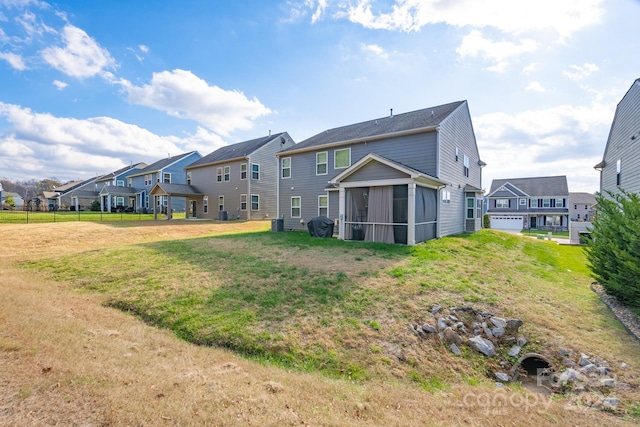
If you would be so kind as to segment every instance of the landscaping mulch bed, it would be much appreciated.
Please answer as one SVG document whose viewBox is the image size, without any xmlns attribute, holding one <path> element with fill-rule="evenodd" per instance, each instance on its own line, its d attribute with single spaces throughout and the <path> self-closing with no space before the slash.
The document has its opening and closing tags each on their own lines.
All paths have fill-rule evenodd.
<svg viewBox="0 0 640 427">
<path fill-rule="evenodd" d="M 621 323 L 627 331 L 639 341 L 640 341 L 640 318 L 623 304 L 618 301 L 615 297 L 608 295 L 602 286 L 598 282 L 593 282 L 590 287 L 610 309 L 614 315 Z"/>
</svg>

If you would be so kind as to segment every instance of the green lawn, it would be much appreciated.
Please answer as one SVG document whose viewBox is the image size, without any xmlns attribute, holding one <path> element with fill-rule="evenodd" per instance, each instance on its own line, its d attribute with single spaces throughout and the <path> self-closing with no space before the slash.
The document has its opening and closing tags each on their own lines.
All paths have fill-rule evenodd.
<svg viewBox="0 0 640 427">
<path fill-rule="evenodd" d="M 0 223 L 36 223 L 59 222 L 81 221 L 100 222 L 123 221 L 146 221 L 155 219 L 153 214 L 123 213 L 107 213 L 87 211 L 53 211 L 49 212 L 31 211 L 0 211 Z M 185 212 L 172 214 L 174 219 L 185 219 Z M 158 219 L 166 219 L 166 215 L 162 214 L 158 214 Z"/>
</svg>

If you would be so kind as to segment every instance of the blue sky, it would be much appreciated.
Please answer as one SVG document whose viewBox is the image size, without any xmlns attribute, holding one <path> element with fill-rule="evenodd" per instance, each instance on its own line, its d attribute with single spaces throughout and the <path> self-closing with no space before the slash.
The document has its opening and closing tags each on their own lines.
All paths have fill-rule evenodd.
<svg viewBox="0 0 640 427">
<path fill-rule="evenodd" d="M 592 167 L 601 160 L 616 105 L 640 73 L 640 38 L 637 33 L 640 0 L 439 0 L 285 0 L 281 1 L 157 0 L 150 2 L 123 0 L 83 1 L 0 0 L 0 177 L 19 180 L 55 177 L 63 181 L 89 178 L 140 161 L 150 163 L 168 155 L 197 149 L 204 155 L 224 145 L 286 130 L 298 142 L 326 129 L 386 116 L 392 107 L 396 114 L 460 100 L 468 100 L 481 157 L 488 165 L 483 170 L 483 187 L 489 189 L 492 179 L 567 174 L 570 191 L 597 191 L 599 174 Z"/>
</svg>

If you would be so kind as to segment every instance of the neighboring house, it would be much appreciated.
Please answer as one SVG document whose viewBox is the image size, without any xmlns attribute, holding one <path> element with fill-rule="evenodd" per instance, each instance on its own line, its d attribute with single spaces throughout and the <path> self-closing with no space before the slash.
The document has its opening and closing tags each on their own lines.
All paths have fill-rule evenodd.
<svg viewBox="0 0 640 427">
<path fill-rule="evenodd" d="M 95 186 L 95 181 L 101 177 L 97 176 L 83 181 L 76 181 L 59 186 L 52 191 L 58 193 L 54 198 L 47 197 L 47 203 L 40 203 L 40 208 L 45 210 L 55 208 L 56 210 L 61 209 L 63 210 L 76 209 L 75 202 L 73 198 L 74 192 L 94 191 L 93 190 Z M 52 206 L 52 201 L 54 202 L 54 206 Z"/>
<path fill-rule="evenodd" d="M 593 167 L 600 171 L 600 193 L 607 198 L 607 191 L 620 195 L 620 189 L 630 193 L 640 193 L 640 79 L 637 79 L 618 104 L 608 138 L 602 161 Z"/>
<path fill-rule="evenodd" d="M 14 192 L 4 192 L 3 193 L 2 188 L 0 184 L 0 195 L 1 193 L 0 200 L 1 198 L 0 206 L 2 206 L 6 201 L 7 196 L 11 196 L 15 202 L 15 206 L 12 208 L 15 210 L 23 210 L 24 208 L 24 200 L 22 196 L 18 193 Z"/>
<path fill-rule="evenodd" d="M 467 102 L 461 101 L 326 130 L 278 154 L 280 169 L 277 191 L 279 195 L 278 216 L 286 229 L 306 229 L 308 221 L 317 216 L 325 216 L 333 219 L 340 239 L 377 241 L 412 245 L 432 238 L 481 229 L 482 204 L 481 171 L 484 164 L 480 159 Z"/>
<path fill-rule="evenodd" d="M 95 183 L 95 195 L 91 201 L 100 199 L 102 211 L 120 211 L 125 210 L 134 211 L 136 206 L 136 192 L 133 186 L 133 179 L 131 176 L 146 167 L 147 163 L 137 163 L 120 169 L 100 177 Z M 93 196 L 90 193 L 83 196 L 88 200 Z M 82 196 L 79 193 L 78 197 Z"/>
<path fill-rule="evenodd" d="M 566 176 L 501 179 L 493 180 L 490 192 L 487 196 L 488 202 L 487 214 L 489 215 L 492 229 L 519 231 L 525 229 L 554 230 L 567 230 L 569 223 L 569 194 Z"/>
<path fill-rule="evenodd" d="M 581 192 L 569 192 L 569 216 L 571 221 L 591 221 L 595 213 L 596 198 L 594 194 Z"/>
<path fill-rule="evenodd" d="M 154 202 L 152 198 L 150 201 L 150 192 L 156 183 L 177 184 L 186 184 L 186 180 L 184 168 L 203 156 L 196 151 L 193 151 L 175 156 L 170 156 L 153 163 L 128 175 L 127 180 L 127 187 L 116 189 L 123 193 L 119 196 L 115 196 L 126 198 L 130 197 L 135 198 L 135 211 L 151 212 L 154 211 Z M 155 212 L 166 212 L 168 203 L 168 196 L 159 196 L 155 198 Z M 173 200 L 172 209 L 179 212 L 184 212 L 186 206 L 185 197 L 177 197 Z M 105 196 L 101 197 L 101 203 L 108 210 L 112 209 L 112 197 L 105 197 L 111 194 L 107 189 Z M 130 188 L 135 191 L 129 193 L 123 188 Z"/>
<path fill-rule="evenodd" d="M 187 182 L 198 190 L 189 199 L 189 217 L 216 219 L 238 219 L 243 220 L 275 218 L 277 213 L 277 198 L 278 162 L 275 154 L 296 144 L 287 132 L 283 132 L 222 147 L 185 167 Z"/>
<path fill-rule="evenodd" d="M 138 164 L 128 166 L 99 177 L 93 182 L 93 189 L 81 188 L 83 189 L 76 189 L 71 192 L 71 202 L 75 210 L 88 210 L 94 201 L 100 200 L 100 191 L 105 187 L 123 187 L 131 182 L 128 178 L 129 175 L 146 166 L 146 163 L 136 163 Z M 121 195 L 106 193 L 106 196 L 112 197 L 112 206 L 118 206 L 118 201 L 120 206 L 133 208 L 134 204 L 127 198 L 127 204 L 116 198 Z"/>
</svg>

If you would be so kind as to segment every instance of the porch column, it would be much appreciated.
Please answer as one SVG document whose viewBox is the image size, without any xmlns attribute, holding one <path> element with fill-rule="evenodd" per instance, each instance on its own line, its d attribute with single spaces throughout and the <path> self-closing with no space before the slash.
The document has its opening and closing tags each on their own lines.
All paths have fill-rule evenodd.
<svg viewBox="0 0 640 427">
<path fill-rule="evenodd" d="M 167 205 L 167 220 L 171 220 L 172 218 L 171 199 L 172 199 L 170 195 L 167 195 L 167 200 L 168 198 Z"/>
<path fill-rule="evenodd" d="M 74 200 L 75 210 L 78 211 L 79 211 L 79 205 L 78 200 L 80 199 L 76 196 L 75 198 L 74 196 Z"/>
<path fill-rule="evenodd" d="M 407 245 L 412 246 L 416 244 L 415 233 L 415 217 L 416 219 L 415 210 L 416 184 L 417 183 L 413 182 L 408 184 L 408 210 L 407 241 Z"/>
<path fill-rule="evenodd" d="M 153 210 L 154 220 L 157 220 L 157 196 L 153 195 L 152 198 L 153 206 Z"/>
<path fill-rule="evenodd" d="M 340 187 L 339 192 L 339 234 L 338 238 L 344 241 L 345 235 L 345 220 L 346 216 L 345 211 L 345 196 L 346 192 L 344 187 Z"/>
</svg>

